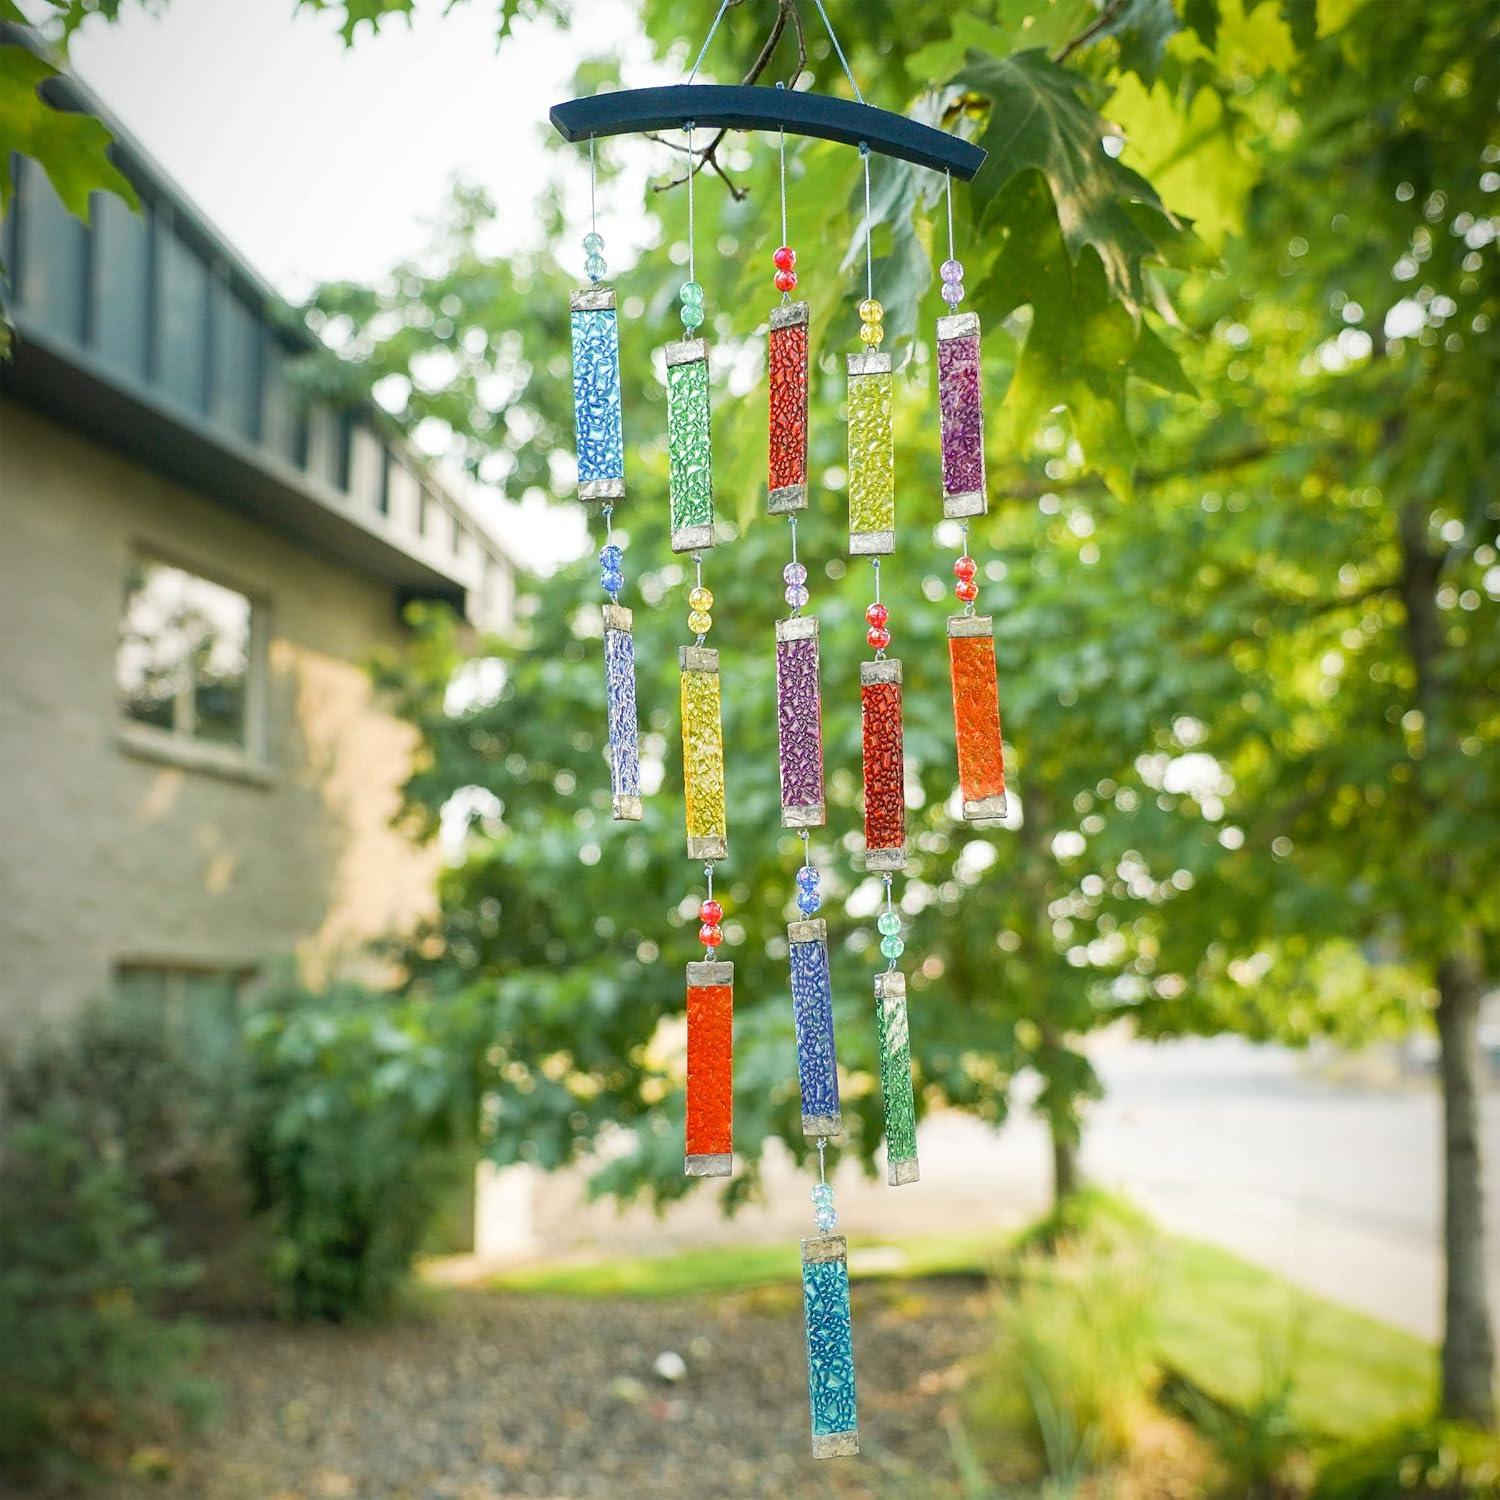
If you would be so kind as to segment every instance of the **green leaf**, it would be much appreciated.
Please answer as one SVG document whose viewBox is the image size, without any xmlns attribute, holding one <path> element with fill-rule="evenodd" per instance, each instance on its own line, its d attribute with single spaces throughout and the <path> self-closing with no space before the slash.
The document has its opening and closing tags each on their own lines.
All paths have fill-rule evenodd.
<svg viewBox="0 0 1500 1500">
<path fill-rule="evenodd" d="M 110 132 L 101 121 L 90 115 L 56 109 L 42 98 L 38 89 L 59 70 L 24 47 L 4 46 L 0 48 L 0 214 L 8 208 L 14 189 L 10 164 L 13 152 L 31 158 L 43 168 L 62 202 L 76 217 L 88 221 L 90 195 L 96 191 L 114 192 L 133 207 L 137 206 L 135 191 L 109 158 Z"/>
<path fill-rule="evenodd" d="M 1280 13 L 1290 31 L 1294 44 L 1304 51 L 1316 41 L 1318 28 L 1317 0 L 1281 0 Z"/>
<path fill-rule="evenodd" d="M 1019 174 L 1033 168 L 1042 174 L 1050 190 L 1068 255 L 1076 261 L 1085 247 L 1095 250 L 1112 293 L 1136 316 L 1146 302 L 1142 263 L 1164 257 L 1162 241 L 1183 234 L 1183 227 L 1171 217 L 1148 182 L 1105 151 L 1102 143 L 1107 131 L 1095 108 L 1103 100 L 1100 87 L 1077 73 L 1055 64 L 1040 52 L 1030 51 L 1006 59 L 973 55 L 954 83 L 987 96 L 993 105 L 980 142 L 991 155 L 974 181 L 972 192 L 976 219 L 982 226 L 1005 188 Z M 1140 204 L 1156 212 L 1142 220 L 1132 214 L 1131 206 Z"/>
<path fill-rule="evenodd" d="M 1114 17 L 1102 30 L 1100 34 L 1117 37 L 1120 49 L 1119 64 L 1122 71 L 1136 73 L 1148 87 L 1157 78 L 1169 40 L 1182 28 L 1172 0 L 1127 0 Z"/>
<path fill-rule="evenodd" d="M 343 10 L 343 18 L 339 28 L 339 34 L 347 46 L 355 42 L 360 25 L 368 24 L 372 34 L 378 34 L 383 23 L 394 15 L 405 15 L 409 25 L 416 0 L 297 0 L 298 8 L 318 11 Z"/>
<path fill-rule="evenodd" d="M 1037 48 L 1052 53 L 1094 21 L 1096 12 L 1091 0 L 1001 0 L 996 17 L 984 18 L 961 12 L 953 16 L 949 35 L 916 51 L 909 60 L 909 71 L 916 78 L 946 78 L 962 67 L 970 52 L 1004 55 Z"/>
<path fill-rule="evenodd" d="M 1184 26 L 1196 32 L 1205 47 L 1211 52 L 1216 48 L 1220 15 L 1219 0 L 1185 0 L 1184 11 Z"/>
</svg>

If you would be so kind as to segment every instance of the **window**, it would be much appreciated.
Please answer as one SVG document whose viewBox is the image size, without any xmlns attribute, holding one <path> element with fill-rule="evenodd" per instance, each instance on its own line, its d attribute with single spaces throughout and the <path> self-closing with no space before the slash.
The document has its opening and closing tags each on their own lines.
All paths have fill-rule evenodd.
<svg viewBox="0 0 1500 1500">
<path fill-rule="evenodd" d="M 208 1066 L 228 1064 L 237 1057 L 244 992 L 254 976 L 253 969 L 161 965 L 127 960 L 116 966 L 115 1003 L 140 1025 L 157 1030 L 196 1061 Z"/>
<path fill-rule="evenodd" d="M 117 657 L 116 676 L 121 713 L 127 720 L 185 739 L 251 752 L 255 748 L 251 734 L 252 604 L 246 595 L 163 562 L 140 560 L 130 568 Z"/>
</svg>

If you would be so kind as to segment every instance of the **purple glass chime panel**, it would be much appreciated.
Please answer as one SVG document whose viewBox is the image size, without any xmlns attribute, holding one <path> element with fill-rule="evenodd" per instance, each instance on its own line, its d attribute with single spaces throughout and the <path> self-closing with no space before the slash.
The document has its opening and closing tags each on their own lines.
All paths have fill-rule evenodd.
<svg viewBox="0 0 1500 1500">
<path fill-rule="evenodd" d="M 783 827 L 800 828 L 823 826 L 825 817 L 819 674 L 818 621 L 813 617 L 798 616 L 776 622 L 777 700 L 782 817 Z"/>
<path fill-rule="evenodd" d="M 944 515 L 953 519 L 986 514 L 986 493 L 980 361 L 980 328 L 977 314 L 963 312 L 938 319 L 938 376 L 941 425 Z"/>
</svg>

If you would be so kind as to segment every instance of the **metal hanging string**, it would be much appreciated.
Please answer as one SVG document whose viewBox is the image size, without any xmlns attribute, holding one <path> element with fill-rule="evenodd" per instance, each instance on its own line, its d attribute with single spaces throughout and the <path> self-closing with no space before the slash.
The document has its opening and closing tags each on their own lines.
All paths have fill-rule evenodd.
<svg viewBox="0 0 1500 1500">
<path fill-rule="evenodd" d="M 864 105 L 865 101 L 848 63 L 828 15 L 821 0 L 815 0 L 816 7 L 829 34 L 833 47 L 849 81 L 857 102 Z"/>
<path fill-rule="evenodd" d="M 948 246 L 948 257 L 951 261 L 954 257 L 953 199 L 952 186 L 952 176 L 951 171 L 945 171 L 946 185 Z"/>
<path fill-rule="evenodd" d="M 590 134 L 589 139 L 590 197 L 591 231 L 597 234 L 595 137 Z"/>
<path fill-rule="evenodd" d="M 721 4 L 687 79 L 687 83 L 691 84 L 696 76 L 712 39 L 732 0 L 722 0 Z"/>
<path fill-rule="evenodd" d="M 873 299 L 872 242 L 871 194 L 869 156 L 870 149 L 868 143 L 860 142 L 859 150 L 862 159 L 865 207 L 864 218 L 864 231 L 866 255 L 867 283 L 867 299 Z"/>
<path fill-rule="evenodd" d="M 694 207 L 694 181 L 696 173 L 690 169 L 687 176 L 688 196 L 689 273 L 689 281 L 695 281 L 695 230 Z M 689 157 L 693 154 L 694 122 L 690 121 L 685 125 Z"/>
<path fill-rule="evenodd" d="M 893 913 L 892 890 L 892 874 L 886 873 L 884 877 L 886 912 Z M 887 973 L 894 972 L 897 965 L 896 957 L 891 957 L 888 962 Z"/>
</svg>

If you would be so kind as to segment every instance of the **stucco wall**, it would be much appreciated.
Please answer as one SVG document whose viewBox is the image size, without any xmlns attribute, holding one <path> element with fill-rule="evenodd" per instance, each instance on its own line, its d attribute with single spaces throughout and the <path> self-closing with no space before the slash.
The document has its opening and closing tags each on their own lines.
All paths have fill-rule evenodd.
<svg viewBox="0 0 1500 1500">
<path fill-rule="evenodd" d="M 315 971 L 343 962 L 364 940 L 409 924 L 432 903 L 436 853 L 417 849 L 389 826 L 412 746 L 409 731 L 376 708 L 363 663 L 373 649 L 398 643 L 402 634 L 392 590 L 90 442 L 13 401 L 0 404 L 0 1031 L 14 1031 L 105 994 L 118 961 L 258 965 L 274 955 L 294 954 Z M 120 745 L 113 662 L 127 565 L 144 551 L 239 588 L 268 614 L 268 785 L 146 759 Z"/>
</svg>

